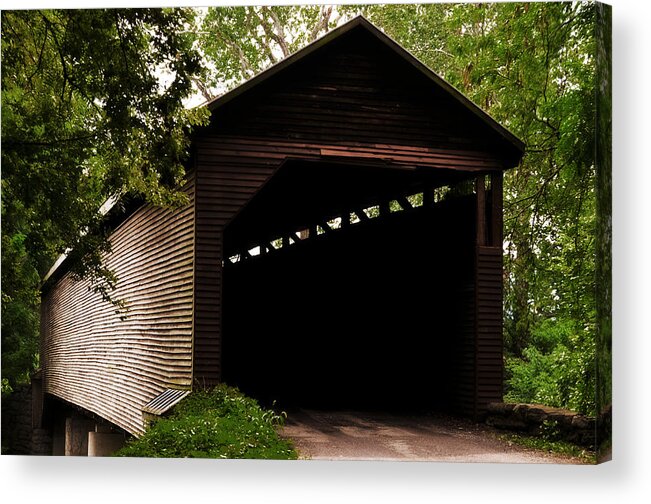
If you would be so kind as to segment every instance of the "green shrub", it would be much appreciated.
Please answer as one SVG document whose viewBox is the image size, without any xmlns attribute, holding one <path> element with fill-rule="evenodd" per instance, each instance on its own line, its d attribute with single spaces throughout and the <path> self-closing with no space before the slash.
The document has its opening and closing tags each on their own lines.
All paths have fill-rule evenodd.
<svg viewBox="0 0 651 504">
<path fill-rule="evenodd" d="M 589 327 L 581 327 L 572 321 L 547 321 L 539 326 L 534 332 L 531 345 L 523 350 L 523 358 L 508 357 L 506 361 L 507 381 L 507 393 L 504 400 L 511 402 L 540 403 L 550 406 L 566 408 L 590 415 L 595 415 L 595 355 L 596 349 L 593 330 Z"/>
<path fill-rule="evenodd" d="M 238 458 L 261 459 L 297 459 L 297 454 L 290 441 L 278 437 L 277 429 L 284 423 L 284 416 L 278 415 L 272 411 L 261 408 L 255 400 L 246 396 L 234 388 L 222 384 L 210 390 L 194 392 L 178 404 L 170 416 L 162 418 L 151 424 L 143 436 L 130 442 L 123 448 L 117 452 L 115 456 L 176 458 L 193 457 L 233 459 Z"/>
</svg>

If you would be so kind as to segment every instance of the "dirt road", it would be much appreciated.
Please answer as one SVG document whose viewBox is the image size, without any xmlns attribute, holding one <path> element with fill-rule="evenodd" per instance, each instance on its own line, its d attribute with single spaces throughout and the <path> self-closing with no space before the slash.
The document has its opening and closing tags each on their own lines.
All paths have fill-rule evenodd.
<svg viewBox="0 0 651 504">
<path fill-rule="evenodd" d="M 282 435 L 292 439 L 303 458 L 334 460 L 401 460 L 455 462 L 528 463 L 556 464 L 581 463 L 576 459 L 554 455 L 521 447 L 499 439 L 499 433 L 486 426 L 446 416 L 410 416 L 348 411 L 337 412 L 306 410 L 298 410 L 289 413 Z"/>
</svg>

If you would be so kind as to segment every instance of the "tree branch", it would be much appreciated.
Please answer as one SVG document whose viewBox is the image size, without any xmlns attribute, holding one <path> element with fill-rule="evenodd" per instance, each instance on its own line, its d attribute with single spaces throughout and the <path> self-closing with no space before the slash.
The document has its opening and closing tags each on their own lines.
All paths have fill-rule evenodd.
<svg viewBox="0 0 651 504">
<path fill-rule="evenodd" d="M 3 140 L 3 147 L 10 149 L 16 146 L 34 146 L 51 147 L 56 146 L 62 143 L 70 143 L 92 139 L 98 137 L 98 131 L 90 134 L 75 137 L 63 138 L 56 138 L 50 141 L 35 141 L 17 140 L 7 139 Z"/>
<path fill-rule="evenodd" d="M 263 44 L 265 51 L 271 62 L 273 64 L 277 63 L 277 59 L 273 53 L 270 45 L 270 41 L 272 40 L 277 42 L 277 37 L 271 28 L 262 15 L 254 11 L 254 14 L 260 25 L 262 27 L 266 37 L 266 39 Z"/>
<path fill-rule="evenodd" d="M 276 42 L 280 46 L 282 51 L 283 44 L 286 44 L 273 30 L 262 14 L 258 14 L 258 18 L 261 27 L 262 27 L 267 38 L 267 42 L 265 46 L 267 50 L 267 55 L 269 56 L 272 63 L 276 63 L 278 59 L 274 56 L 269 43 L 270 40 Z M 266 8 L 263 8 L 263 12 L 264 12 Z M 285 52 L 283 49 L 283 53 L 285 56 Z"/>
<path fill-rule="evenodd" d="M 53 41 L 62 66 L 63 78 L 63 84 L 61 94 L 61 102 L 63 102 L 66 89 L 66 84 L 69 84 L 71 88 L 75 89 L 100 115 L 102 112 L 101 108 L 86 93 L 79 85 L 78 86 L 68 71 L 68 67 L 62 47 L 52 23 L 40 10 L 39 12 L 42 18 L 52 34 Z"/>
<path fill-rule="evenodd" d="M 250 62 L 241 47 L 237 44 L 221 34 L 219 31 L 214 34 L 228 47 L 232 54 L 236 56 L 245 72 L 252 76 L 255 72 Z"/>
<path fill-rule="evenodd" d="M 536 200 L 543 195 L 546 189 L 549 184 L 560 172 L 564 165 L 562 165 L 557 167 L 542 183 L 536 192 L 533 194 L 510 203 L 508 206 L 515 206 L 520 204 L 526 201 L 532 200 Z M 514 219 L 519 217 L 524 211 L 524 209 L 517 214 L 508 219 L 509 222 Z"/>
<path fill-rule="evenodd" d="M 49 28 L 52 34 L 53 39 L 55 44 L 62 68 L 63 74 L 63 84 L 61 92 L 61 98 L 62 102 L 65 92 L 66 86 L 69 82 L 69 78 L 67 70 L 67 64 L 58 39 L 55 31 L 50 20 L 44 15 L 42 11 L 39 11 L 41 17 L 44 21 L 47 29 Z"/>
<path fill-rule="evenodd" d="M 131 73 L 128 58 L 126 53 L 126 49 L 124 41 L 120 27 L 120 19 L 116 10 L 114 15 L 115 21 L 115 25 L 118 36 L 120 43 L 121 52 L 125 67 L 126 73 L 129 74 Z"/>
<path fill-rule="evenodd" d="M 208 101 L 212 100 L 214 97 L 207 86 L 206 87 L 202 80 L 196 77 L 192 77 L 191 79 L 194 84 L 195 84 L 197 88 L 201 93 L 204 98 Z"/>
<path fill-rule="evenodd" d="M 264 7 L 263 10 L 267 12 L 272 19 L 274 24 L 276 37 L 273 38 L 279 45 L 283 53 L 284 58 L 285 57 L 289 56 L 290 52 L 285 38 L 284 29 L 280 20 L 272 8 Z"/>
<path fill-rule="evenodd" d="M 43 42 L 40 49 L 37 61 L 36 62 L 36 67 L 33 73 L 29 76 L 28 81 L 31 84 L 33 77 L 40 71 L 42 64 L 42 58 L 47 40 L 48 36 L 48 25 L 44 26 L 45 31 L 43 37 Z"/>
<path fill-rule="evenodd" d="M 328 5 L 327 9 L 325 5 L 321 7 L 321 18 L 319 22 L 315 24 L 309 36 L 309 42 L 314 41 L 318 36 L 321 31 L 327 29 L 330 18 L 332 14 L 333 7 Z"/>
</svg>

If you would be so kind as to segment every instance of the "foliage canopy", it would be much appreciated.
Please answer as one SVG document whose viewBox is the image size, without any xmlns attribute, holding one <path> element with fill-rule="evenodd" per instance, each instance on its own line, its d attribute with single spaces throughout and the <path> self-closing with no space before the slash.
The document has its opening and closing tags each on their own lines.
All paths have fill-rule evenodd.
<svg viewBox="0 0 651 504">
<path fill-rule="evenodd" d="M 101 208 L 106 201 L 128 194 L 136 195 L 156 204 L 175 204 L 183 201 L 177 187 L 182 184 L 189 129 L 201 121 L 205 111 L 186 110 L 182 101 L 192 93 L 191 78 L 202 74 L 202 62 L 188 29 L 194 21 L 195 12 L 188 9 L 101 9 L 93 10 L 2 11 L 2 376 L 14 381 L 30 368 L 35 350 L 39 283 L 57 256 L 71 250 L 73 270 L 79 277 L 86 277 L 107 300 L 116 279 L 103 265 L 100 257 L 110 249 Z"/>
</svg>

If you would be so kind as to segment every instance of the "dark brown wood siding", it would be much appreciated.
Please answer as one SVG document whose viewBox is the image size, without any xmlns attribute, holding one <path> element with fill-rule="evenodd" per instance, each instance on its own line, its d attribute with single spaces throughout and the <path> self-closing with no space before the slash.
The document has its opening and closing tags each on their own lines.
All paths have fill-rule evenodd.
<svg viewBox="0 0 651 504">
<path fill-rule="evenodd" d="M 221 377 L 221 348 L 219 336 L 221 328 L 221 287 L 223 227 L 228 214 L 224 208 L 227 198 L 221 203 L 223 196 L 229 192 L 221 188 L 226 177 L 214 174 L 204 168 L 207 159 L 198 148 L 196 179 L 197 183 L 196 200 L 195 284 L 193 367 L 193 379 L 199 386 L 209 386 L 218 383 Z M 237 195 L 237 186 L 230 186 Z"/>
<path fill-rule="evenodd" d="M 464 416 L 471 417 L 475 415 L 476 388 L 475 377 L 475 353 L 476 349 L 475 340 L 476 331 L 475 290 L 473 278 L 466 278 L 464 281 L 460 281 L 451 293 L 454 297 L 454 330 L 451 335 L 453 342 L 453 351 L 450 356 L 453 363 L 450 378 L 450 385 L 452 398 L 451 405 L 451 410 Z M 469 271 L 472 275 L 473 265 L 465 263 Z"/>
<path fill-rule="evenodd" d="M 388 163 L 399 166 L 470 173 L 505 169 L 506 163 L 486 127 L 464 108 L 372 37 L 357 32 L 346 35 L 214 111 L 211 126 L 197 138 L 197 233 L 194 378 L 200 383 L 211 384 L 220 380 L 222 271 L 224 256 L 223 232 L 228 223 L 286 160 L 291 158 L 358 163 Z"/>
<path fill-rule="evenodd" d="M 140 208 L 111 234 L 112 251 L 106 258 L 106 265 L 118 275 L 118 285 L 112 296 L 127 302 L 126 320 L 121 320 L 114 307 L 89 290 L 87 282 L 74 280 L 70 274 L 65 274 L 44 296 L 42 306 L 42 366 L 44 374 L 44 391 L 91 411 L 136 435 L 143 432 L 141 408 L 165 389 L 190 387 L 192 374 L 193 277 L 194 256 L 194 180 L 191 179 L 186 190 L 191 203 L 181 210 L 168 210 L 147 205 Z"/>
<path fill-rule="evenodd" d="M 502 299 L 503 279 L 503 260 L 501 247 L 483 246 L 478 246 L 476 257 L 476 330 L 476 404 L 477 410 L 476 414 L 480 416 L 485 413 L 487 404 L 491 402 L 498 402 L 502 400 L 503 375 L 503 303 Z"/>
</svg>

